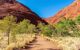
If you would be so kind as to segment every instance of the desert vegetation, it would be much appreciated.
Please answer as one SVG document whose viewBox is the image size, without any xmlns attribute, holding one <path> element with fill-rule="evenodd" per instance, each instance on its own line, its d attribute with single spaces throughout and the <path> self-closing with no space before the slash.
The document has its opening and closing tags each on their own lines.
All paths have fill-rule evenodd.
<svg viewBox="0 0 80 50">
<path fill-rule="evenodd" d="M 29 23 L 31 22 L 28 20 L 24 20 L 19 23 L 16 23 L 16 18 L 13 16 L 6 16 L 4 19 L 0 20 L 0 50 L 5 50 L 6 47 L 6 50 L 11 50 L 15 47 L 22 47 L 22 46 L 26 44 L 24 43 L 29 43 L 30 42 L 34 39 L 36 31 L 34 30 L 36 29 L 35 25 Z"/>
<path fill-rule="evenodd" d="M 43 25 L 43 27 L 40 28 L 43 28 L 44 27 L 44 29 L 42 30 L 42 33 L 43 35 L 46 36 L 47 33 L 48 36 L 46 37 L 48 40 L 53 41 L 53 43 L 57 43 L 58 46 L 61 46 L 63 48 L 63 50 L 79 50 L 80 49 L 80 43 L 79 42 L 80 41 L 80 16 L 77 17 L 75 20 L 72 20 L 72 19 L 66 19 L 66 18 L 64 18 L 58 23 L 53 25 L 50 25 L 50 27 L 48 27 L 48 24 L 46 29 L 46 25 L 45 26 Z M 50 28 L 51 27 L 51 29 L 48 30 L 48 32 L 46 33 L 47 28 Z M 48 35 L 48 32 L 49 32 L 49 35 Z M 46 33 L 45 35 L 44 32 Z M 45 28 L 45 31 L 44 31 Z"/>
<path fill-rule="evenodd" d="M 59 23 L 50 25 L 51 24 L 47 24 L 47 25 L 43 23 L 40 22 L 36 27 L 33 23 L 32 25 L 29 20 L 25 20 L 25 19 L 22 21 L 18 23 L 16 23 L 16 18 L 13 16 L 6 16 L 4 19 L 0 20 L 0 50 L 13 50 L 14 48 L 18 48 L 22 47 L 27 44 L 29 44 L 33 39 L 34 41 L 34 39 L 36 35 L 37 34 L 44 37 L 49 40 L 53 42 L 54 44 L 54 42 L 59 46 L 63 48 L 63 50 L 78 50 L 80 45 L 79 46 L 80 37 L 79 39 L 80 35 L 80 16 L 78 16 L 75 20 L 63 18 Z"/>
<path fill-rule="evenodd" d="M 40 30 L 41 34 L 51 37 L 80 37 L 80 29 L 79 31 L 80 27 L 80 16 L 78 16 L 75 20 L 71 19 L 67 19 L 65 18 L 61 19 L 61 21 L 56 24 L 48 25 L 43 24 L 45 23 L 39 23 L 38 27 Z"/>
</svg>

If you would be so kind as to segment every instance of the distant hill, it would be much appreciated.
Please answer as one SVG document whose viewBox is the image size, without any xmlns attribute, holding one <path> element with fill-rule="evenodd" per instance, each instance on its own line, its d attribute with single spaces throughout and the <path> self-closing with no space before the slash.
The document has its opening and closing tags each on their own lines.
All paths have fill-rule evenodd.
<svg viewBox="0 0 80 50">
<path fill-rule="evenodd" d="M 46 21 L 51 24 L 54 23 L 56 23 L 60 21 L 60 19 L 64 18 L 68 18 L 75 19 L 75 16 L 76 18 L 79 14 L 80 16 L 80 0 L 74 0 L 74 2 L 72 4 L 58 12 L 56 15 L 49 18 L 43 19 Z"/>
<path fill-rule="evenodd" d="M 0 0 L 0 19 L 4 19 L 2 18 L 8 15 L 12 15 L 16 17 L 17 18 L 17 22 L 19 22 L 23 20 L 23 19 L 27 19 L 31 21 L 31 23 L 35 24 L 36 26 L 38 23 L 39 22 L 48 23 L 43 20 L 44 19 L 39 18 L 39 16 L 33 12 L 27 7 L 26 7 L 22 4 L 18 2 L 15 0 Z"/>
</svg>

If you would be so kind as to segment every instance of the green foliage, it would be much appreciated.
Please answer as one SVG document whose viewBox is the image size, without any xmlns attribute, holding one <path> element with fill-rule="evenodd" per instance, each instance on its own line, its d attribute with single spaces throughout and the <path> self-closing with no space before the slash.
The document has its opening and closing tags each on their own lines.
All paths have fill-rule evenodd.
<svg viewBox="0 0 80 50">
<path fill-rule="evenodd" d="M 36 32 L 36 28 L 35 25 L 31 24 L 29 20 L 24 20 L 19 23 L 16 23 L 16 18 L 15 18 L 12 16 L 6 16 L 4 19 L 0 20 L 0 30 L 4 33 L 6 33 L 4 35 L 8 37 L 8 44 L 11 42 L 9 41 L 16 42 L 16 34 L 20 34 L 29 33 L 35 33 Z"/>
<path fill-rule="evenodd" d="M 39 30 L 40 28 L 40 33 L 46 36 L 47 36 L 51 37 L 53 32 L 53 27 L 50 26 L 52 25 L 46 25 L 43 23 L 39 23 L 38 26 Z"/>
<path fill-rule="evenodd" d="M 7 16 L 2 20 L 0 20 L 0 29 L 4 34 L 5 32 L 4 36 L 5 34 L 8 38 L 8 43 L 9 45 L 10 38 L 10 34 L 12 30 L 14 27 L 15 26 L 16 26 L 15 20 L 16 22 L 16 20 L 17 19 L 12 16 Z"/>
<path fill-rule="evenodd" d="M 43 34 L 47 36 L 51 37 L 53 32 L 53 27 L 49 26 L 51 25 L 46 25 L 43 30 Z"/>
<path fill-rule="evenodd" d="M 28 27 L 27 32 L 30 33 L 36 33 L 36 26 L 32 24 L 29 24 Z"/>
<path fill-rule="evenodd" d="M 80 24 L 80 15 L 79 15 L 76 20 L 76 23 L 79 24 Z"/>
<path fill-rule="evenodd" d="M 23 20 L 22 22 L 18 23 L 14 30 L 12 31 L 18 34 L 27 33 L 35 33 L 36 28 L 35 25 L 29 23 L 31 22 L 28 20 Z"/>
<path fill-rule="evenodd" d="M 39 31 L 42 31 L 45 25 L 45 24 L 40 22 L 37 27 L 41 30 Z"/>
<path fill-rule="evenodd" d="M 79 29 L 78 28 L 75 20 L 68 19 L 64 19 L 66 20 L 63 20 L 58 23 L 54 25 L 56 31 L 55 35 L 56 34 L 59 36 L 70 36 L 75 37 L 76 36 L 80 36 Z"/>
<path fill-rule="evenodd" d="M 26 30 L 28 27 L 29 22 L 26 21 L 28 20 L 23 20 L 22 22 L 18 23 L 15 29 L 14 28 L 14 32 L 18 33 L 16 34 L 25 33 L 26 31 Z"/>
<path fill-rule="evenodd" d="M 68 19 L 64 19 L 59 22 L 59 23 L 52 25 L 54 26 L 50 25 L 45 25 L 44 23 L 40 23 L 38 24 L 39 32 L 44 35 L 47 36 L 51 37 L 52 36 L 64 36 L 62 37 L 66 36 L 79 37 L 80 35 L 80 29 L 78 27 L 80 21 L 79 17 L 80 18 L 80 16 L 78 16 L 78 18 L 76 20 Z"/>
<path fill-rule="evenodd" d="M 16 19 L 12 16 L 7 16 L 2 20 L 0 20 L 0 28 L 2 31 L 7 33 L 9 29 L 12 30 L 12 27 L 13 29 L 16 24 L 15 21 Z"/>
<path fill-rule="evenodd" d="M 4 32 L 2 33 L 7 33 L 5 35 L 9 37 L 12 37 L 13 42 L 17 41 L 16 40 L 16 34 L 24 34 L 24 33 L 28 34 L 32 33 L 36 33 L 36 32 L 44 35 L 49 37 L 56 36 L 66 36 L 79 37 L 80 35 L 80 28 L 77 26 L 80 25 L 80 16 L 77 16 L 79 17 L 75 20 L 68 19 L 64 19 L 58 23 L 53 25 L 48 25 L 50 24 L 46 25 L 45 24 L 40 22 L 37 26 L 37 28 L 35 25 L 31 24 L 29 20 L 25 20 L 25 19 L 19 23 L 16 23 L 16 18 L 15 18 L 12 16 L 7 16 L 2 20 L 0 20 L 0 31 Z M 9 41 L 9 40 L 8 39 L 8 41 Z"/>
</svg>

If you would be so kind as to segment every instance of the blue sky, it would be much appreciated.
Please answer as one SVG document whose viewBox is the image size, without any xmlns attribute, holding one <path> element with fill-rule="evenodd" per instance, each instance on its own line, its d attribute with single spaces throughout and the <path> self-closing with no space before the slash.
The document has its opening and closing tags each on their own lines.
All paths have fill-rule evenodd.
<svg viewBox="0 0 80 50">
<path fill-rule="evenodd" d="M 62 9 L 67 6 L 71 4 L 74 0 L 16 0 L 19 2 L 23 4 L 28 7 L 42 18 L 47 18 L 53 16 Z"/>
</svg>

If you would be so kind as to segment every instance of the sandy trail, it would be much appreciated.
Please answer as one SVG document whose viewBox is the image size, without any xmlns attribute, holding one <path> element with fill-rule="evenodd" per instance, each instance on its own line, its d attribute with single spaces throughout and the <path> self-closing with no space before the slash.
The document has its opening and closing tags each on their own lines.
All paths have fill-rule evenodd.
<svg viewBox="0 0 80 50">
<path fill-rule="evenodd" d="M 33 42 L 26 46 L 28 47 L 20 49 L 21 50 L 62 50 L 58 48 L 53 44 L 53 43 L 40 36 L 37 36 L 34 42 Z"/>
</svg>

